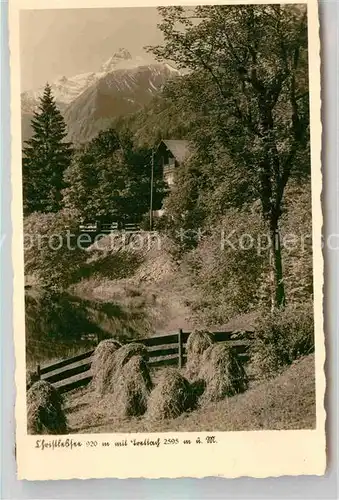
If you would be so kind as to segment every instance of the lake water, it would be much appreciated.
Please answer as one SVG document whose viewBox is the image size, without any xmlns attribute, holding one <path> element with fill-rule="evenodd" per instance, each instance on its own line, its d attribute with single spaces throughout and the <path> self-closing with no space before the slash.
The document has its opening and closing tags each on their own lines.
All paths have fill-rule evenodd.
<svg viewBox="0 0 339 500">
<path fill-rule="evenodd" d="M 25 296 L 26 340 L 26 363 L 28 368 L 35 369 L 37 364 L 44 365 L 90 350 L 97 345 L 98 339 L 112 337 L 123 340 L 145 336 L 140 332 L 136 331 L 131 320 L 130 315 L 117 304 L 84 300 L 66 293 L 31 288 L 26 291 Z"/>
</svg>

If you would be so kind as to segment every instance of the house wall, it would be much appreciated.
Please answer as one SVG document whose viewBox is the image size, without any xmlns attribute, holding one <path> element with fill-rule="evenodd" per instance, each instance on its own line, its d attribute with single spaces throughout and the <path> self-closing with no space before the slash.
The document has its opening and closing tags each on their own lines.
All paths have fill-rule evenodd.
<svg viewBox="0 0 339 500">
<path fill-rule="evenodd" d="M 167 148 L 165 144 L 161 144 L 157 152 L 158 156 L 159 162 L 161 166 L 164 179 L 170 187 L 174 185 L 174 176 L 175 170 L 178 165 L 178 163 L 172 153 Z"/>
<path fill-rule="evenodd" d="M 174 168 L 169 168 L 168 170 L 164 171 L 164 179 L 167 183 L 170 187 L 171 186 L 174 184 Z"/>
</svg>

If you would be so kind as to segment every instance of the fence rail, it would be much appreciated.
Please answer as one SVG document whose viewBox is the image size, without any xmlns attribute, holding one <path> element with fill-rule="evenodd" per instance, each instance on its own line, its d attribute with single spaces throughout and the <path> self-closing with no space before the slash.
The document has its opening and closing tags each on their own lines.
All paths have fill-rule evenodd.
<svg viewBox="0 0 339 500">
<path fill-rule="evenodd" d="M 86 224 L 80 224 L 79 229 L 81 233 L 95 234 L 102 233 L 110 233 L 118 231 L 133 232 L 140 232 L 140 223 L 134 222 L 127 223 L 122 221 L 118 222 L 101 223 L 98 221 L 94 221 Z"/>
<path fill-rule="evenodd" d="M 37 366 L 37 371 L 38 377 L 51 383 L 62 392 L 66 392 L 87 385 L 90 381 L 92 377 L 91 370 L 91 358 L 95 349 L 86 352 L 68 359 L 62 360 L 54 364 L 42 367 Z M 133 340 L 145 345 L 148 349 L 149 357 L 149 364 L 151 368 L 174 365 L 182 368 L 186 360 L 186 345 L 190 332 L 184 332 L 180 329 L 177 333 L 163 336 L 153 337 L 139 340 Z M 233 347 L 245 362 L 249 359 L 248 348 L 253 337 L 253 331 L 238 332 L 230 331 L 224 332 L 212 332 L 214 342 L 226 342 Z"/>
</svg>

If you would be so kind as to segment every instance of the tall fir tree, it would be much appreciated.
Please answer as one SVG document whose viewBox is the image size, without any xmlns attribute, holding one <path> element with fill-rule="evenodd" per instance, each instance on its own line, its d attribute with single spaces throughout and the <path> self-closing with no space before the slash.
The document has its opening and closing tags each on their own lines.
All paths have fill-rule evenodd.
<svg viewBox="0 0 339 500">
<path fill-rule="evenodd" d="M 57 212 L 61 207 L 61 190 L 65 187 L 63 179 L 65 169 L 70 165 L 72 154 L 72 145 L 64 140 L 67 134 L 65 121 L 55 102 L 50 85 L 46 84 L 43 95 L 40 100 L 39 109 L 35 112 L 32 121 L 33 137 L 26 142 L 23 151 L 23 176 L 24 212 L 28 214 L 34 212 Z"/>
</svg>

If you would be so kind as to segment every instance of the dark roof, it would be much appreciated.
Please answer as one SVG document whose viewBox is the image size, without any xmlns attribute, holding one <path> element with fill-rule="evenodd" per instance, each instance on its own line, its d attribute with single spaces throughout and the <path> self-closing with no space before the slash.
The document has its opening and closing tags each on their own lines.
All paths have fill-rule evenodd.
<svg viewBox="0 0 339 500">
<path fill-rule="evenodd" d="M 180 163 L 184 161 L 187 157 L 190 152 L 190 142 L 187 140 L 164 140 L 162 141 L 171 152 L 173 155 Z"/>
</svg>

